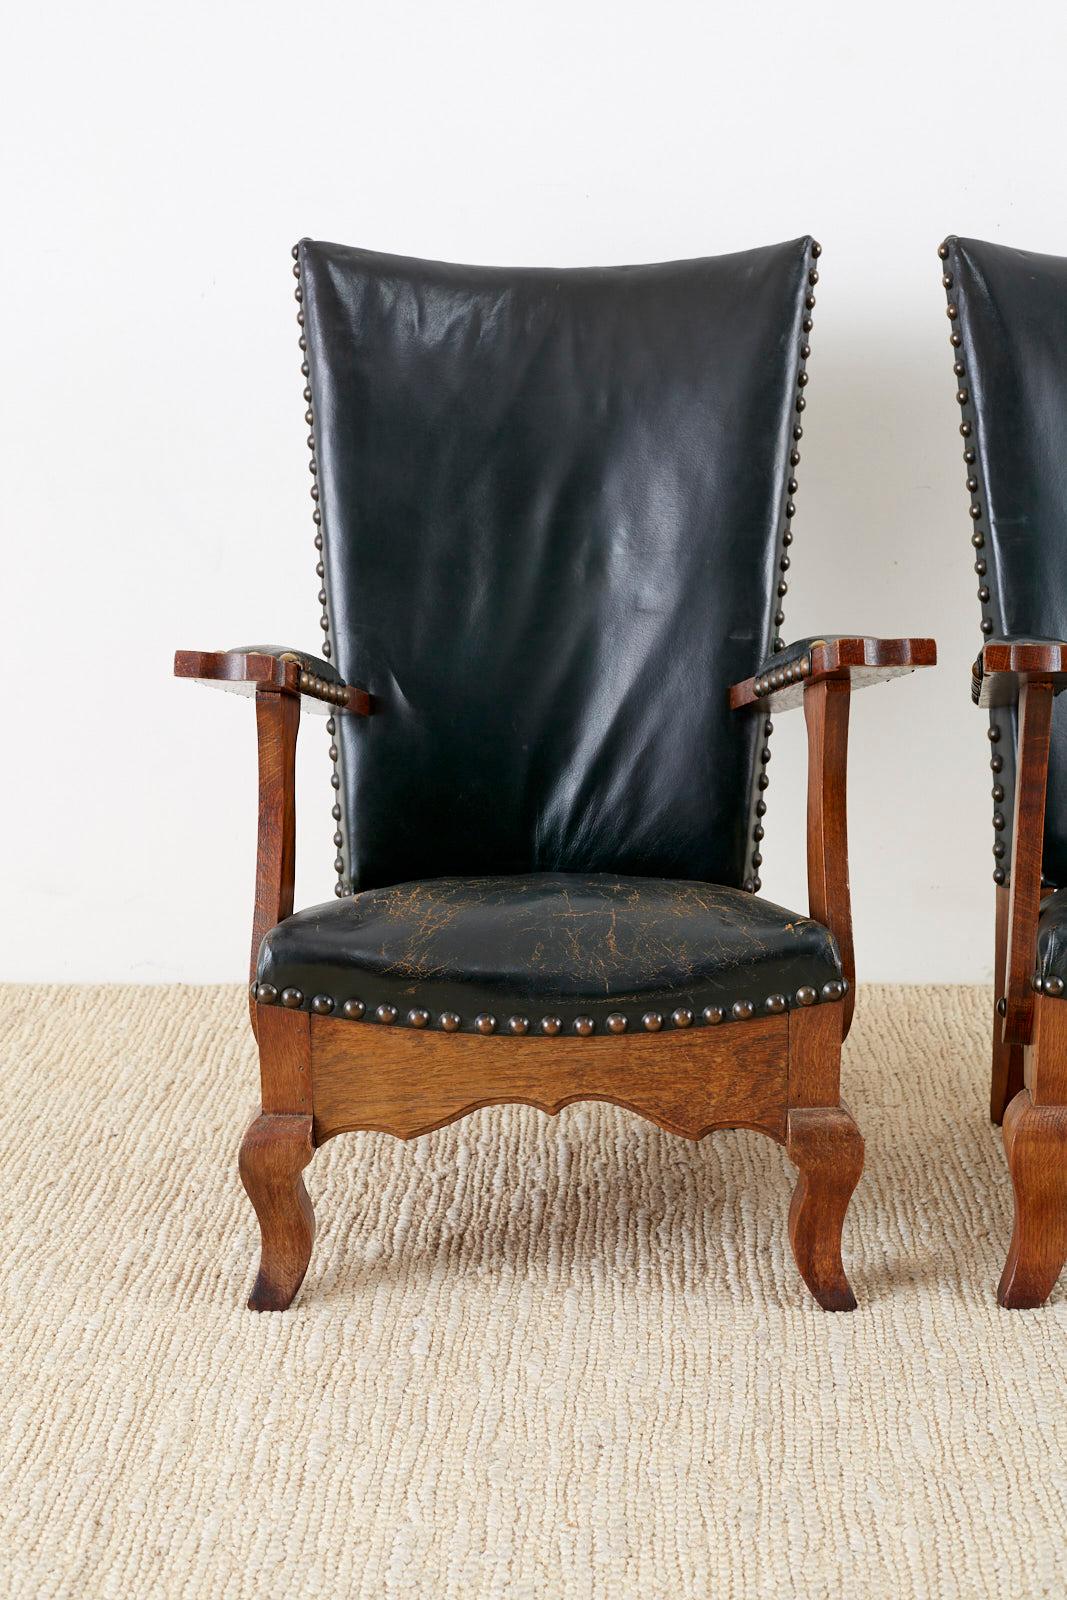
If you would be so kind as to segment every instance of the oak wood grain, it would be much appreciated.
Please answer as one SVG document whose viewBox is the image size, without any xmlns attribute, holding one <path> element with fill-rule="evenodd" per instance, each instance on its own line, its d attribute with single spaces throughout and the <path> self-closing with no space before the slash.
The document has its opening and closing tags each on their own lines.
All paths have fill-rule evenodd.
<svg viewBox="0 0 1067 1600">
<path fill-rule="evenodd" d="M 483 1106 L 525 1102 L 551 1115 L 577 1100 L 602 1100 L 627 1108 L 671 1132 L 694 1140 L 719 1127 L 751 1127 L 782 1141 L 786 1128 L 789 1015 L 668 1034 L 570 1040 L 428 1035 L 317 1017 L 310 1018 L 315 1144 L 351 1129 L 376 1129 L 407 1140 L 441 1127 Z"/>
<path fill-rule="evenodd" d="M 1006 993 L 1008 935 L 1010 924 L 1010 893 L 1007 885 L 996 885 L 995 944 L 995 963 L 993 996 L 992 1063 L 990 1101 L 990 1117 L 994 1124 L 1001 1125 L 1007 1105 L 1023 1086 L 1023 1046 L 1004 1039 L 1004 1020 L 997 1007 Z"/>
<path fill-rule="evenodd" d="M 256 1212 L 261 1232 L 261 1258 L 248 1306 L 258 1311 L 286 1310 L 300 1287 L 310 1259 L 315 1230 L 314 1212 L 301 1175 L 313 1154 L 312 1119 L 307 1115 L 260 1114 L 251 1121 L 242 1141 L 239 1164 L 242 1181 Z"/>
<path fill-rule="evenodd" d="M 1036 959 L 1036 938 L 1040 906 L 1045 802 L 1053 695 L 1052 685 L 1045 679 L 1029 679 L 1023 684 L 1020 696 L 1010 887 L 1010 911 L 1006 961 L 1004 1042 L 1024 1044 L 1030 1038 L 1034 1008 L 1032 981 Z"/>
<path fill-rule="evenodd" d="M 794 1010 L 789 1013 L 789 1072 L 788 1099 L 791 1108 L 837 1106 L 840 1094 L 840 1066 L 845 1019 L 843 1004 L 829 1003 Z"/>
<path fill-rule="evenodd" d="M 850 893 L 847 826 L 847 754 L 851 686 L 847 677 L 808 684 L 803 695 L 808 738 L 807 851 L 809 914 L 831 932 L 837 941 L 848 988 L 844 1001 L 842 1037 L 847 1037 L 855 1004 L 855 970 Z"/>
<path fill-rule="evenodd" d="M 259 789 L 256 880 L 250 960 L 250 984 L 255 981 L 260 944 L 268 931 L 293 912 L 295 877 L 295 758 L 300 716 L 298 699 L 291 693 L 260 687 L 256 694 Z M 270 1010 L 252 1005 L 253 1027 L 258 1026 L 257 1013 Z"/>
<path fill-rule="evenodd" d="M 312 1114 L 310 1014 L 301 1010 L 275 1005 L 257 1006 L 257 1035 L 260 1062 L 262 1110 L 267 1113 Z"/>
<path fill-rule="evenodd" d="M 789 1212 L 789 1239 L 798 1270 L 817 1302 L 827 1311 L 850 1311 L 856 1308 L 856 1299 L 845 1272 L 842 1259 L 842 1230 L 847 1209 L 862 1172 L 865 1148 L 859 1130 L 846 1106 L 790 1109 L 788 1120 L 787 1153 L 799 1173 Z"/>
<path fill-rule="evenodd" d="M 1067 1105 L 1036 1105 L 1025 1088 L 1014 1097 L 1004 1116 L 1003 1138 L 1014 1190 L 1015 1206 L 1012 1238 L 997 1293 L 998 1303 L 1006 1309 L 1033 1309 L 1043 1304 L 1051 1292 L 1067 1259 Z M 1063 1006 L 1065 1001 L 1048 1003 Z"/>
</svg>

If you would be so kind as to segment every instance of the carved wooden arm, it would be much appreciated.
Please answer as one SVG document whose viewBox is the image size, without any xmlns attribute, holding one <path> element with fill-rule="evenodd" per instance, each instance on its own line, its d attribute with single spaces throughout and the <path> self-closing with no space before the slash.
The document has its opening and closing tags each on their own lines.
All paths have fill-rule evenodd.
<svg viewBox="0 0 1067 1600">
<path fill-rule="evenodd" d="M 1008 1044 L 1027 1044 L 1031 1039 L 1034 1011 L 1033 980 L 1042 889 L 1043 833 L 1053 699 L 1067 686 L 1067 643 L 1046 639 L 1005 638 L 988 641 L 972 670 L 972 697 L 983 707 L 995 708 L 1018 703 L 1018 723 L 1005 974 L 1003 1005 L 1003 1039 Z"/>
<path fill-rule="evenodd" d="M 175 656 L 174 675 L 256 696 L 259 790 L 256 880 L 249 981 L 255 980 L 259 948 L 265 933 L 293 912 L 295 876 L 295 754 L 301 707 L 330 714 L 370 715 L 374 709 L 372 697 L 360 688 L 345 684 L 327 662 L 300 652 L 258 647 L 221 652 L 177 651 Z M 256 1005 L 249 1004 L 254 1028 L 256 1024 Z"/>
<path fill-rule="evenodd" d="M 261 687 L 299 694 L 308 709 L 328 715 L 337 708 L 358 715 L 370 715 L 373 710 L 372 697 L 360 688 L 345 684 L 335 669 L 327 662 L 303 652 L 266 646 L 250 646 L 219 652 L 180 650 L 175 653 L 174 675 L 243 694 L 256 694 Z"/>
<path fill-rule="evenodd" d="M 1067 643 L 1048 639 L 1026 639 L 1010 637 L 987 641 L 973 667 L 971 688 L 973 701 L 981 707 L 994 708 L 1015 703 L 1020 697 L 1022 687 L 1027 681 L 1037 678 L 1050 682 L 1056 695 L 1067 688 Z"/>
<path fill-rule="evenodd" d="M 917 668 L 936 665 L 936 642 L 928 638 L 875 639 L 866 637 L 829 635 L 796 642 L 766 659 L 753 677 L 731 687 L 729 702 L 732 710 L 751 705 L 776 713 L 801 705 L 806 685 L 829 679 L 845 680 L 857 689 L 907 673 Z"/>
<path fill-rule="evenodd" d="M 850 636 L 801 640 L 769 659 L 755 676 L 731 687 L 728 698 L 731 708 L 755 707 L 776 713 L 803 704 L 808 736 L 807 851 L 809 914 L 835 935 L 849 987 L 845 998 L 843 1033 L 847 1035 L 855 1005 L 855 967 L 850 897 L 847 833 L 847 748 L 851 689 L 900 675 L 917 667 L 936 665 L 936 643 L 929 639 L 878 639 Z"/>
</svg>

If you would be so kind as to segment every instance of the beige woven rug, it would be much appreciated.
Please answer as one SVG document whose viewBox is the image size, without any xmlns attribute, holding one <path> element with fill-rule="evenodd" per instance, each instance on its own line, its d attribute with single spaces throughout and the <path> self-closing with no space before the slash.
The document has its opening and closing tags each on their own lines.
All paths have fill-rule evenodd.
<svg viewBox="0 0 1067 1600">
<path fill-rule="evenodd" d="M 1010 1229 L 1010 1189 L 997 1134 L 986 1121 L 986 992 L 969 989 L 864 990 L 845 1059 L 846 1093 L 868 1138 L 868 1170 L 851 1210 L 846 1254 L 862 1306 L 852 1317 L 821 1314 L 796 1278 L 784 1236 L 791 1172 L 780 1149 L 754 1134 L 719 1134 L 694 1147 L 608 1106 L 571 1107 L 553 1122 L 526 1108 L 488 1111 L 407 1146 L 373 1134 L 335 1139 L 308 1170 L 321 1228 L 307 1281 L 290 1314 L 258 1316 L 243 1309 L 255 1255 L 254 1219 L 236 1178 L 235 1151 L 257 1079 L 240 989 L 126 988 L 0 990 L 4 1254 L 0 1413 L 0 1594 L 17 1597 L 278 1596 L 551 1597 L 1063 1597 L 1067 1587 L 1067 1285 L 1042 1312 L 1000 1313 L 992 1296 Z"/>
</svg>

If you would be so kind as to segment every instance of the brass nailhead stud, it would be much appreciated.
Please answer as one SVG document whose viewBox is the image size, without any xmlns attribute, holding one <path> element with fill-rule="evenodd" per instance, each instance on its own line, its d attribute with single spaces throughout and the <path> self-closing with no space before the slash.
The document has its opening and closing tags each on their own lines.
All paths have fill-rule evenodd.
<svg viewBox="0 0 1067 1600">
<path fill-rule="evenodd" d="M 843 997 L 844 991 L 844 985 L 839 981 L 833 980 L 824 984 L 821 991 L 823 999 L 827 1001 L 838 1001 Z"/>
<path fill-rule="evenodd" d="M 325 994 L 318 994 L 312 1000 L 311 1005 L 311 1009 L 315 1014 L 325 1015 L 331 1013 L 334 1008 L 334 1002 L 333 997 Z"/>
<path fill-rule="evenodd" d="M 999 885 L 1003 885 L 1006 881 L 1006 874 L 1004 868 L 999 867 L 994 870 L 993 877 L 993 881 Z"/>
<path fill-rule="evenodd" d="M 576 1033 L 584 1037 L 592 1034 L 594 1030 L 594 1023 L 592 1019 L 586 1016 L 580 1016 L 574 1019 L 573 1027 Z"/>
<path fill-rule="evenodd" d="M 415 1008 L 410 1010 L 407 1016 L 408 1024 L 413 1027 L 421 1029 L 427 1027 L 430 1021 L 430 1015 L 427 1010 L 420 1008 Z"/>
<path fill-rule="evenodd" d="M 363 1002 L 357 999 L 350 999 L 345 1001 L 342 1007 L 342 1014 L 346 1019 L 353 1020 L 361 1020 L 365 1014 L 365 1006 Z"/>
<path fill-rule="evenodd" d="M 1062 978 L 1058 977 L 1050 977 L 1045 979 L 1044 986 L 1044 991 L 1045 995 L 1056 998 L 1061 997 L 1064 991 L 1064 982 Z"/>
<path fill-rule="evenodd" d="M 784 995 L 779 994 L 775 994 L 767 997 L 765 1004 L 767 1011 L 777 1014 L 785 1011 L 787 1003 Z"/>
<path fill-rule="evenodd" d="M 540 1026 L 543 1033 L 550 1036 L 558 1035 L 562 1029 L 562 1022 L 560 1018 L 552 1016 L 547 1016 L 542 1018 Z"/>
<path fill-rule="evenodd" d="M 395 1022 L 397 1017 L 397 1007 L 387 1004 L 382 1004 L 377 1007 L 375 1014 L 376 1019 L 379 1023 L 386 1024 L 391 1024 Z"/>
<path fill-rule="evenodd" d="M 753 1016 L 755 1007 L 751 1001 L 739 1001 L 734 1003 L 731 1009 L 734 1020 L 748 1020 Z"/>
<path fill-rule="evenodd" d="M 299 988 L 293 987 L 286 987 L 281 994 L 282 1004 L 286 1007 L 292 1009 L 301 1007 L 303 1003 L 303 993 Z"/>
<path fill-rule="evenodd" d="M 724 1018 L 724 1013 L 722 1008 L 714 1006 L 707 1006 L 702 1013 L 704 1022 L 710 1026 L 717 1025 L 723 1022 Z"/>
<path fill-rule="evenodd" d="M 1044 987 L 1043 980 L 1040 974 L 1034 974 L 1031 981 L 1031 985 L 1034 991 L 1040 993 Z"/>
<path fill-rule="evenodd" d="M 688 1008 L 677 1008 L 672 1014 L 671 1019 L 673 1025 L 678 1028 L 687 1028 L 693 1023 L 693 1012 Z"/>
<path fill-rule="evenodd" d="M 627 1028 L 627 1018 L 624 1014 L 618 1013 L 611 1013 L 606 1019 L 606 1026 L 609 1032 L 615 1034 L 619 1034 L 625 1032 Z"/>
<path fill-rule="evenodd" d="M 496 1027 L 496 1019 L 491 1014 L 483 1013 L 477 1016 L 475 1020 L 475 1027 L 478 1032 L 484 1035 L 490 1034 L 494 1032 Z"/>
<path fill-rule="evenodd" d="M 441 1014 L 439 1018 L 439 1022 L 440 1026 L 444 1031 L 451 1032 L 457 1031 L 460 1026 L 461 1020 L 458 1014 L 449 1011 Z"/>
<path fill-rule="evenodd" d="M 644 1014 L 642 1018 L 642 1024 L 646 1031 L 659 1031 L 662 1026 L 662 1017 L 658 1012 L 649 1011 Z"/>
<path fill-rule="evenodd" d="M 798 989 L 795 997 L 799 1005 L 806 1007 L 815 1003 L 818 997 L 815 988 L 809 985 L 805 985 Z"/>
<path fill-rule="evenodd" d="M 278 999 L 278 989 L 270 983 L 259 983 L 255 988 L 255 997 L 259 1004 L 270 1005 L 275 1004 Z"/>
<path fill-rule="evenodd" d="M 509 1032 L 514 1035 L 524 1035 L 528 1032 L 529 1024 L 527 1017 L 518 1015 L 514 1015 L 508 1019 L 507 1027 Z"/>
</svg>

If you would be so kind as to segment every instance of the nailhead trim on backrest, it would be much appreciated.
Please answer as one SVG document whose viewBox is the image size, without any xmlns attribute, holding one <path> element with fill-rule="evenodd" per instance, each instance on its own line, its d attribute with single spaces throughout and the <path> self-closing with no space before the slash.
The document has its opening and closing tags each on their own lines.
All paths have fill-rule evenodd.
<svg viewBox="0 0 1067 1600">
<path fill-rule="evenodd" d="M 310 430 L 307 443 L 310 452 L 309 469 L 312 476 L 311 497 L 314 503 L 313 518 L 316 528 L 314 543 L 317 554 L 316 573 L 320 581 L 318 597 L 322 609 L 320 625 L 323 634 L 322 655 L 328 661 L 332 655 L 332 648 L 323 551 L 324 547 L 314 424 L 315 420 L 306 339 L 304 334 L 303 291 L 301 283 L 300 247 L 300 242 L 292 247 L 293 271 L 297 284 L 294 295 L 298 304 L 297 321 L 300 328 L 299 347 L 302 353 L 301 370 L 305 385 L 303 394 L 307 407 L 305 418 Z M 335 737 L 337 731 L 336 718 L 330 717 L 326 726 L 331 740 L 329 751 L 332 766 L 331 785 L 334 792 L 332 815 L 335 825 L 333 840 L 336 852 L 333 864 L 337 879 L 334 892 L 338 899 L 352 894 L 347 872 L 339 764 L 339 749 Z"/>
<path fill-rule="evenodd" d="M 981 632 L 984 640 L 996 629 L 991 611 L 992 591 L 986 551 L 987 500 L 983 492 L 977 418 L 971 400 L 968 378 L 968 365 L 958 311 L 952 296 L 954 276 L 948 265 L 952 252 L 948 241 L 940 243 L 937 254 L 943 265 L 942 283 L 947 297 L 947 315 L 952 326 L 949 340 L 954 353 L 953 370 L 957 385 L 956 400 L 961 409 L 960 433 L 964 440 L 964 461 L 967 468 L 967 487 L 970 498 L 971 543 L 976 555 L 975 571 L 979 579 L 978 597 L 981 609 Z M 989 765 L 993 774 L 994 881 L 999 885 L 1009 882 L 1011 862 L 1015 756 L 1010 712 L 1002 709 L 990 709 L 988 739 L 993 747 Z"/>
<path fill-rule="evenodd" d="M 813 264 L 808 270 L 804 317 L 801 322 L 802 338 L 798 354 L 798 364 L 787 481 L 782 509 L 777 564 L 778 579 L 775 594 L 776 603 L 772 618 L 775 631 L 772 646 L 775 654 L 785 648 L 785 643 L 779 631 L 784 623 L 783 600 L 789 588 L 785 576 L 790 566 L 789 550 L 793 540 L 792 520 L 795 514 L 794 496 L 797 490 L 795 470 L 800 461 L 799 443 L 804 433 L 799 418 L 806 406 L 804 391 L 808 382 L 806 363 L 810 353 L 808 338 L 813 328 L 812 312 L 816 303 L 814 289 L 820 275 Z M 762 725 L 763 738 L 750 802 L 749 833 L 751 841 L 750 870 L 744 881 L 743 889 L 757 894 L 762 886 L 759 870 L 763 861 L 761 846 L 765 833 L 763 821 L 767 808 L 764 796 L 770 782 L 766 768 L 771 758 L 769 742 L 773 729 L 773 722 L 768 718 Z M 813 240 L 811 247 L 813 263 L 821 256 L 823 247 Z"/>
</svg>

